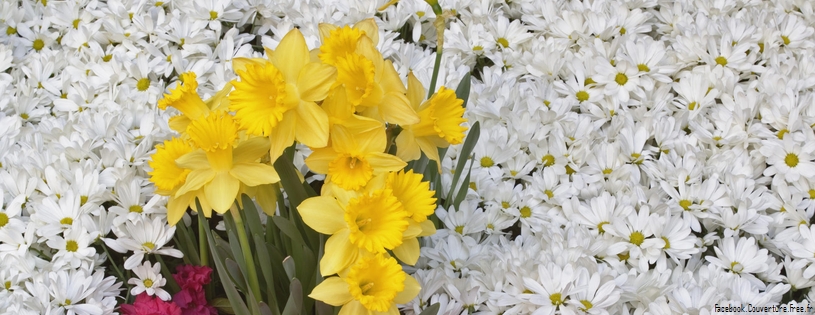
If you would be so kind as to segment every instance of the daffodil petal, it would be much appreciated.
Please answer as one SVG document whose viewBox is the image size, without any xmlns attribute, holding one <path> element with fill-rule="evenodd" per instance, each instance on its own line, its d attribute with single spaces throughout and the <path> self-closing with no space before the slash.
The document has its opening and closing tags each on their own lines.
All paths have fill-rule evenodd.
<svg viewBox="0 0 815 315">
<path fill-rule="evenodd" d="M 303 35 L 299 30 L 295 28 L 288 32 L 283 38 L 275 50 L 271 60 L 275 67 L 282 72 L 287 83 L 296 83 L 301 70 L 309 61 L 309 51 Z"/>
<path fill-rule="evenodd" d="M 227 172 L 220 172 L 213 178 L 211 182 L 204 187 L 204 191 L 206 194 L 213 209 L 214 210 L 219 213 L 224 213 L 229 209 L 236 199 L 240 186 L 240 181 L 239 181 Z"/>
<path fill-rule="evenodd" d="M 410 223 L 408 227 L 403 233 L 403 238 L 405 239 L 409 239 L 417 237 L 422 231 L 423 230 L 421 225 L 417 222 L 411 219 L 412 220 L 409 220 Z"/>
<path fill-rule="evenodd" d="M 332 235 L 347 226 L 344 220 L 344 211 L 338 202 L 333 197 L 319 196 L 309 198 L 303 201 L 297 208 L 304 222 L 311 228 L 320 233 L 328 235 Z"/>
<path fill-rule="evenodd" d="M 411 106 L 409 101 L 405 95 L 397 92 L 390 92 L 384 95 L 382 103 L 379 107 L 379 113 L 384 120 L 390 123 L 394 123 L 400 125 L 412 125 L 418 123 L 420 119 L 417 113 Z"/>
<path fill-rule="evenodd" d="M 211 167 L 211 166 L 204 151 L 199 149 L 190 152 L 176 159 L 176 164 L 178 167 L 195 170 L 200 169 L 206 169 Z"/>
<path fill-rule="evenodd" d="M 262 65 L 267 61 L 262 58 L 250 58 L 238 57 L 232 59 L 232 67 L 234 72 L 236 73 L 239 71 L 245 71 L 247 65 L 252 64 L 257 64 Z"/>
<path fill-rule="evenodd" d="M 421 82 L 415 77 L 411 71 L 408 75 L 408 80 L 407 97 L 412 108 L 417 111 L 419 106 L 425 98 L 426 91 Z"/>
<path fill-rule="evenodd" d="M 371 40 L 373 45 L 375 46 L 378 44 L 379 40 L 378 26 L 372 17 L 358 22 L 354 26 L 354 28 L 357 28 L 363 31 Z"/>
<path fill-rule="evenodd" d="M 269 144 L 269 139 L 264 137 L 253 137 L 240 143 L 233 151 L 233 163 L 242 163 L 258 161 L 265 153 L 269 152 L 270 147 Z"/>
<path fill-rule="evenodd" d="M 192 200 L 195 196 L 197 192 L 190 192 L 185 194 L 178 197 L 172 197 L 168 200 L 167 205 L 167 220 L 170 225 L 173 226 L 182 218 Z"/>
<path fill-rule="evenodd" d="M 394 300 L 395 304 L 404 304 L 410 301 L 417 296 L 421 289 L 421 286 L 416 279 L 409 275 L 405 279 L 405 286 L 404 290 L 398 293 Z"/>
<path fill-rule="evenodd" d="M 328 174 L 328 166 L 331 161 L 337 158 L 337 154 L 331 147 L 322 148 L 316 149 L 305 159 L 305 163 L 309 169 L 317 173 L 324 174 Z"/>
<path fill-rule="evenodd" d="M 323 41 L 324 43 L 329 36 L 330 38 L 330 35 L 331 31 L 336 29 L 339 27 L 338 26 L 328 23 L 319 23 L 318 27 L 322 43 Z"/>
<path fill-rule="evenodd" d="M 197 190 L 204 186 L 206 184 L 210 182 L 215 176 L 215 172 L 211 169 L 207 168 L 208 169 L 200 169 L 191 171 L 188 175 L 185 183 L 175 192 L 175 197 L 178 197 L 190 191 Z"/>
<path fill-rule="evenodd" d="M 381 81 L 379 82 L 385 91 L 392 92 L 397 92 L 403 95 L 406 94 L 407 90 L 401 78 L 390 60 L 385 60 L 383 64 Z"/>
<path fill-rule="evenodd" d="M 296 134 L 296 139 L 300 142 L 310 147 L 315 148 L 325 147 L 328 142 L 328 136 L 329 123 L 327 114 L 319 106 L 312 102 L 304 102 L 300 103 L 296 111 L 298 118 L 295 126 Z"/>
<path fill-rule="evenodd" d="M 421 221 L 420 225 L 422 228 L 422 232 L 416 237 L 421 237 L 428 236 L 432 235 L 436 233 L 436 229 L 434 224 L 431 220 L 427 220 L 422 222 Z"/>
<path fill-rule="evenodd" d="M 421 156 L 421 151 L 419 146 L 412 132 L 408 129 L 403 129 L 394 141 L 397 147 L 397 156 L 401 159 L 405 161 L 411 161 L 419 159 Z"/>
<path fill-rule="evenodd" d="M 344 229 L 333 235 L 326 241 L 325 248 L 325 253 L 323 257 L 320 261 L 320 272 L 324 275 L 330 275 L 338 273 L 352 264 L 358 256 L 360 249 L 349 241 L 349 229 Z"/>
<path fill-rule="evenodd" d="M 404 239 L 401 245 L 393 249 L 394 255 L 401 261 L 409 265 L 414 265 L 418 260 L 420 253 L 419 241 L 415 238 L 410 238 L 408 239 Z"/>
<path fill-rule="evenodd" d="M 284 114 L 283 118 L 277 126 L 271 130 L 269 139 L 271 143 L 270 154 L 271 161 L 274 161 L 282 155 L 283 151 L 293 143 L 295 138 L 295 123 L 296 115 L 292 110 Z"/>
<path fill-rule="evenodd" d="M 437 146 L 428 140 L 424 138 L 419 138 L 415 140 L 417 144 L 429 159 L 436 162 L 440 170 L 441 164 Z"/>
<path fill-rule="evenodd" d="M 339 315 L 352 315 L 371 314 L 359 301 L 353 300 L 343 306 L 338 314 Z"/>
<path fill-rule="evenodd" d="M 324 280 L 312 290 L 312 291 L 308 296 L 312 298 L 333 306 L 341 306 L 351 301 L 353 297 L 351 296 L 347 283 L 339 277 L 329 277 Z"/>
<path fill-rule="evenodd" d="M 266 164 L 256 163 L 243 163 L 241 164 L 235 164 L 229 172 L 232 176 L 236 178 L 241 182 L 248 186 L 257 186 L 259 185 L 275 183 L 280 181 L 278 174 L 272 166 Z"/>
<path fill-rule="evenodd" d="M 384 153 L 374 152 L 375 153 L 370 153 L 365 157 L 368 162 L 373 168 L 375 174 L 379 174 L 385 172 L 397 171 L 405 167 L 406 163 L 402 160 L 395 156 L 388 154 Z"/>
<path fill-rule="evenodd" d="M 337 71 L 335 67 L 325 64 L 313 62 L 306 64 L 300 74 L 297 82 L 297 86 L 301 99 L 308 102 L 314 102 L 323 100 L 327 97 L 329 89 L 336 78 Z"/>
<path fill-rule="evenodd" d="M 384 152 L 387 145 L 386 133 L 384 128 L 378 128 L 367 131 L 358 133 L 353 136 L 357 141 L 358 144 L 357 149 L 361 152 Z"/>
</svg>

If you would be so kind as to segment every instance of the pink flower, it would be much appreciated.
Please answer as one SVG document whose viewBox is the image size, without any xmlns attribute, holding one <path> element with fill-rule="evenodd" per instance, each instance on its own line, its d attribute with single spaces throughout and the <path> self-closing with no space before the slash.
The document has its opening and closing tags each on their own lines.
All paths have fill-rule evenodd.
<svg viewBox="0 0 815 315">
<path fill-rule="evenodd" d="M 179 286 L 183 289 L 190 289 L 199 290 L 203 288 L 203 286 L 211 281 L 212 268 L 205 266 L 183 265 L 176 268 L 177 272 L 173 276 Z"/>
<path fill-rule="evenodd" d="M 213 306 L 208 305 L 203 287 L 211 281 L 211 277 L 212 269 L 205 266 L 184 265 L 177 267 L 177 272 L 172 276 L 182 289 L 174 295 L 173 302 L 180 307 L 183 315 L 218 315 L 217 311 Z"/>
<path fill-rule="evenodd" d="M 125 304 L 121 305 L 121 311 L 123 315 L 182 315 L 182 311 L 179 306 L 171 302 L 162 301 L 160 298 L 148 296 L 146 293 L 142 293 L 137 296 L 133 305 Z"/>
</svg>

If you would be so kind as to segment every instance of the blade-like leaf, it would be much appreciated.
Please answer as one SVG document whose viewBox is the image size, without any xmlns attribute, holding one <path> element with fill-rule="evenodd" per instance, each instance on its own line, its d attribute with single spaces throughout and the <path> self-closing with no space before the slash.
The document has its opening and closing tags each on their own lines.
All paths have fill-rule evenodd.
<svg viewBox="0 0 815 315">
<path fill-rule="evenodd" d="M 209 302 L 210 304 L 211 305 L 220 311 L 220 313 L 229 314 L 231 315 L 235 313 L 231 305 L 229 300 L 226 298 L 215 298 Z"/>
<path fill-rule="evenodd" d="M 439 313 L 440 307 L 439 303 L 435 303 L 431 305 L 430 306 L 420 313 L 420 315 L 436 315 Z"/>
<path fill-rule="evenodd" d="M 455 93 L 456 97 L 463 100 L 462 106 L 466 108 L 470 92 L 471 80 L 471 76 L 469 72 L 464 75 L 464 76 L 457 87 Z"/>
<path fill-rule="evenodd" d="M 230 280 L 226 266 L 224 264 L 218 249 L 216 246 L 216 241 L 211 231 L 207 225 L 205 225 L 205 232 L 214 260 L 219 278 L 224 289 L 233 312 L 237 315 L 250 315 L 249 309 L 245 304 L 241 296 L 235 288 L 234 283 Z M 196 200 L 196 204 L 199 216 L 203 217 L 203 212 L 201 209 L 200 203 Z"/>
<path fill-rule="evenodd" d="M 233 282 L 238 288 L 240 291 L 247 292 L 246 280 L 245 280 L 238 263 L 231 259 L 228 258 L 224 260 L 229 275 Z"/>
<path fill-rule="evenodd" d="M 260 302 L 259 305 L 260 314 L 263 315 L 274 315 L 279 314 L 278 312 L 274 312 L 272 308 L 271 308 L 264 302 Z"/>
<path fill-rule="evenodd" d="M 460 154 L 457 161 L 457 165 L 453 177 L 450 190 L 445 201 L 444 207 L 448 208 L 454 196 L 452 196 L 463 171 L 467 160 L 469 160 L 471 154 L 480 136 L 480 124 L 476 121 L 471 127 L 461 149 Z"/>
<path fill-rule="evenodd" d="M 296 274 L 296 266 L 294 260 L 290 255 L 283 260 L 283 266 L 287 275 L 290 279 L 294 279 Z"/>
<path fill-rule="evenodd" d="M 274 276 L 273 268 L 267 246 L 263 242 L 263 237 L 257 234 L 253 234 L 256 249 L 257 265 L 259 265 L 261 270 L 261 275 L 265 283 L 265 287 L 261 287 L 261 291 L 266 291 L 267 299 L 273 305 L 277 305 L 277 301 L 275 293 Z"/>
<path fill-rule="evenodd" d="M 282 217 L 276 216 L 272 218 L 275 225 L 287 236 L 292 240 L 294 247 L 301 246 L 307 246 L 307 244 L 300 233 L 297 229 L 292 223 L 292 222 Z"/>
<path fill-rule="evenodd" d="M 300 282 L 297 278 L 293 278 L 290 287 L 290 295 L 286 305 L 281 315 L 297 315 L 302 314 L 303 308 L 302 309 L 303 299 L 302 288 Z"/>
</svg>

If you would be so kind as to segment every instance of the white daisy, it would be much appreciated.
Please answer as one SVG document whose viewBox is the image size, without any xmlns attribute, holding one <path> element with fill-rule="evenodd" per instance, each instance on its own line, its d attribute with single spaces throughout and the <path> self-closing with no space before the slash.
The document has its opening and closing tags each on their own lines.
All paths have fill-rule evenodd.
<svg viewBox="0 0 815 315">
<path fill-rule="evenodd" d="M 130 270 L 134 268 L 143 261 L 145 254 L 152 254 L 165 255 L 178 258 L 182 257 L 183 253 L 177 249 L 164 247 L 171 239 L 175 231 L 175 227 L 169 226 L 164 219 L 157 217 L 151 220 L 147 219 L 138 220 L 134 222 L 130 221 L 125 221 L 124 230 L 116 229 L 113 230 L 117 237 L 116 239 L 105 238 L 104 241 L 107 246 L 116 251 L 122 253 L 126 253 L 132 250 L 133 254 L 124 262 L 124 268 Z"/>
<path fill-rule="evenodd" d="M 132 269 L 136 276 L 128 281 L 128 284 L 135 285 L 131 288 L 130 293 L 135 296 L 145 292 L 150 296 L 156 296 L 165 301 L 171 300 L 171 295 L 162 288 L 166 283 L 166 281 L 161 274 L 161 265 L 157 263 L 153 265 L 147 260 L 140 265 Z"/>
</svg>

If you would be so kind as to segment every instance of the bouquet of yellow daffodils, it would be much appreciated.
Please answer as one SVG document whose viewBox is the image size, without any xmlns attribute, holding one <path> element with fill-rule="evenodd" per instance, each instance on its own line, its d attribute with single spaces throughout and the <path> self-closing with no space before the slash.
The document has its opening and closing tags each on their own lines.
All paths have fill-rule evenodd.
<svg viewBox="0 0 815 315">
<path fill-rule="evenodd" d="M 436 233 L 433 215 L 439 201 L 445 199 L 448 205 L 462 193 L 443 195 L 432 188 L 439 189 L 440 156 L 449 145 L 465 142 L 464 103 L 469 92 L 469 75 L 455 91 L 442 86 L 430 95 L 411 73 L 405 85 L 391 62 L 377 51 L 378 29 L 372 18 L 350 26 L 320 25 L 321 46 L 310 51 L 300 30 L 289 31 L 274 50 L 266 48 L 266 58 L 234 58 L 233 68 L 238 77 L 207 101 L 198 96 L 195 73 L 181 73 L 175 87 L 158 102 L 159 109 L 175 108 L 180 114 L 171 118 L 168 125 L 180 135 L 160 144 L 152 157 L 150 174 L 159 194 L 169 196 L 167 221 L 179 227 L 176 242 L 192 263 L 208 265 L 211 257 L 221 284 L 220 289 L 208 288 L 207 293 L 217 307 L 234 314 L 335 314 L 332 306 L 341 307 L 339 314 L 398 314 L 397 305 L 411 301 L 421 290 L 419 283 L 402 269 L 402 264 L 415 265 L 420 255 L 420 237 Z M 307 183 L 291 162 L 295 141 L 312 148 L 305 162 L 311 172 L 327 175 L 321 187 Z M 209 220 L 214 212 L 224 215 L 225 233 L 212 230 Z M 197 212 L 197 230 L 180 221 L 190 207 Z M 468 136 L 463 153 L 468 155 L 478 137 L 476 124 L 474 136 Z M 461 157 L 457 179 L 468 157 Z"/>
</svg>

